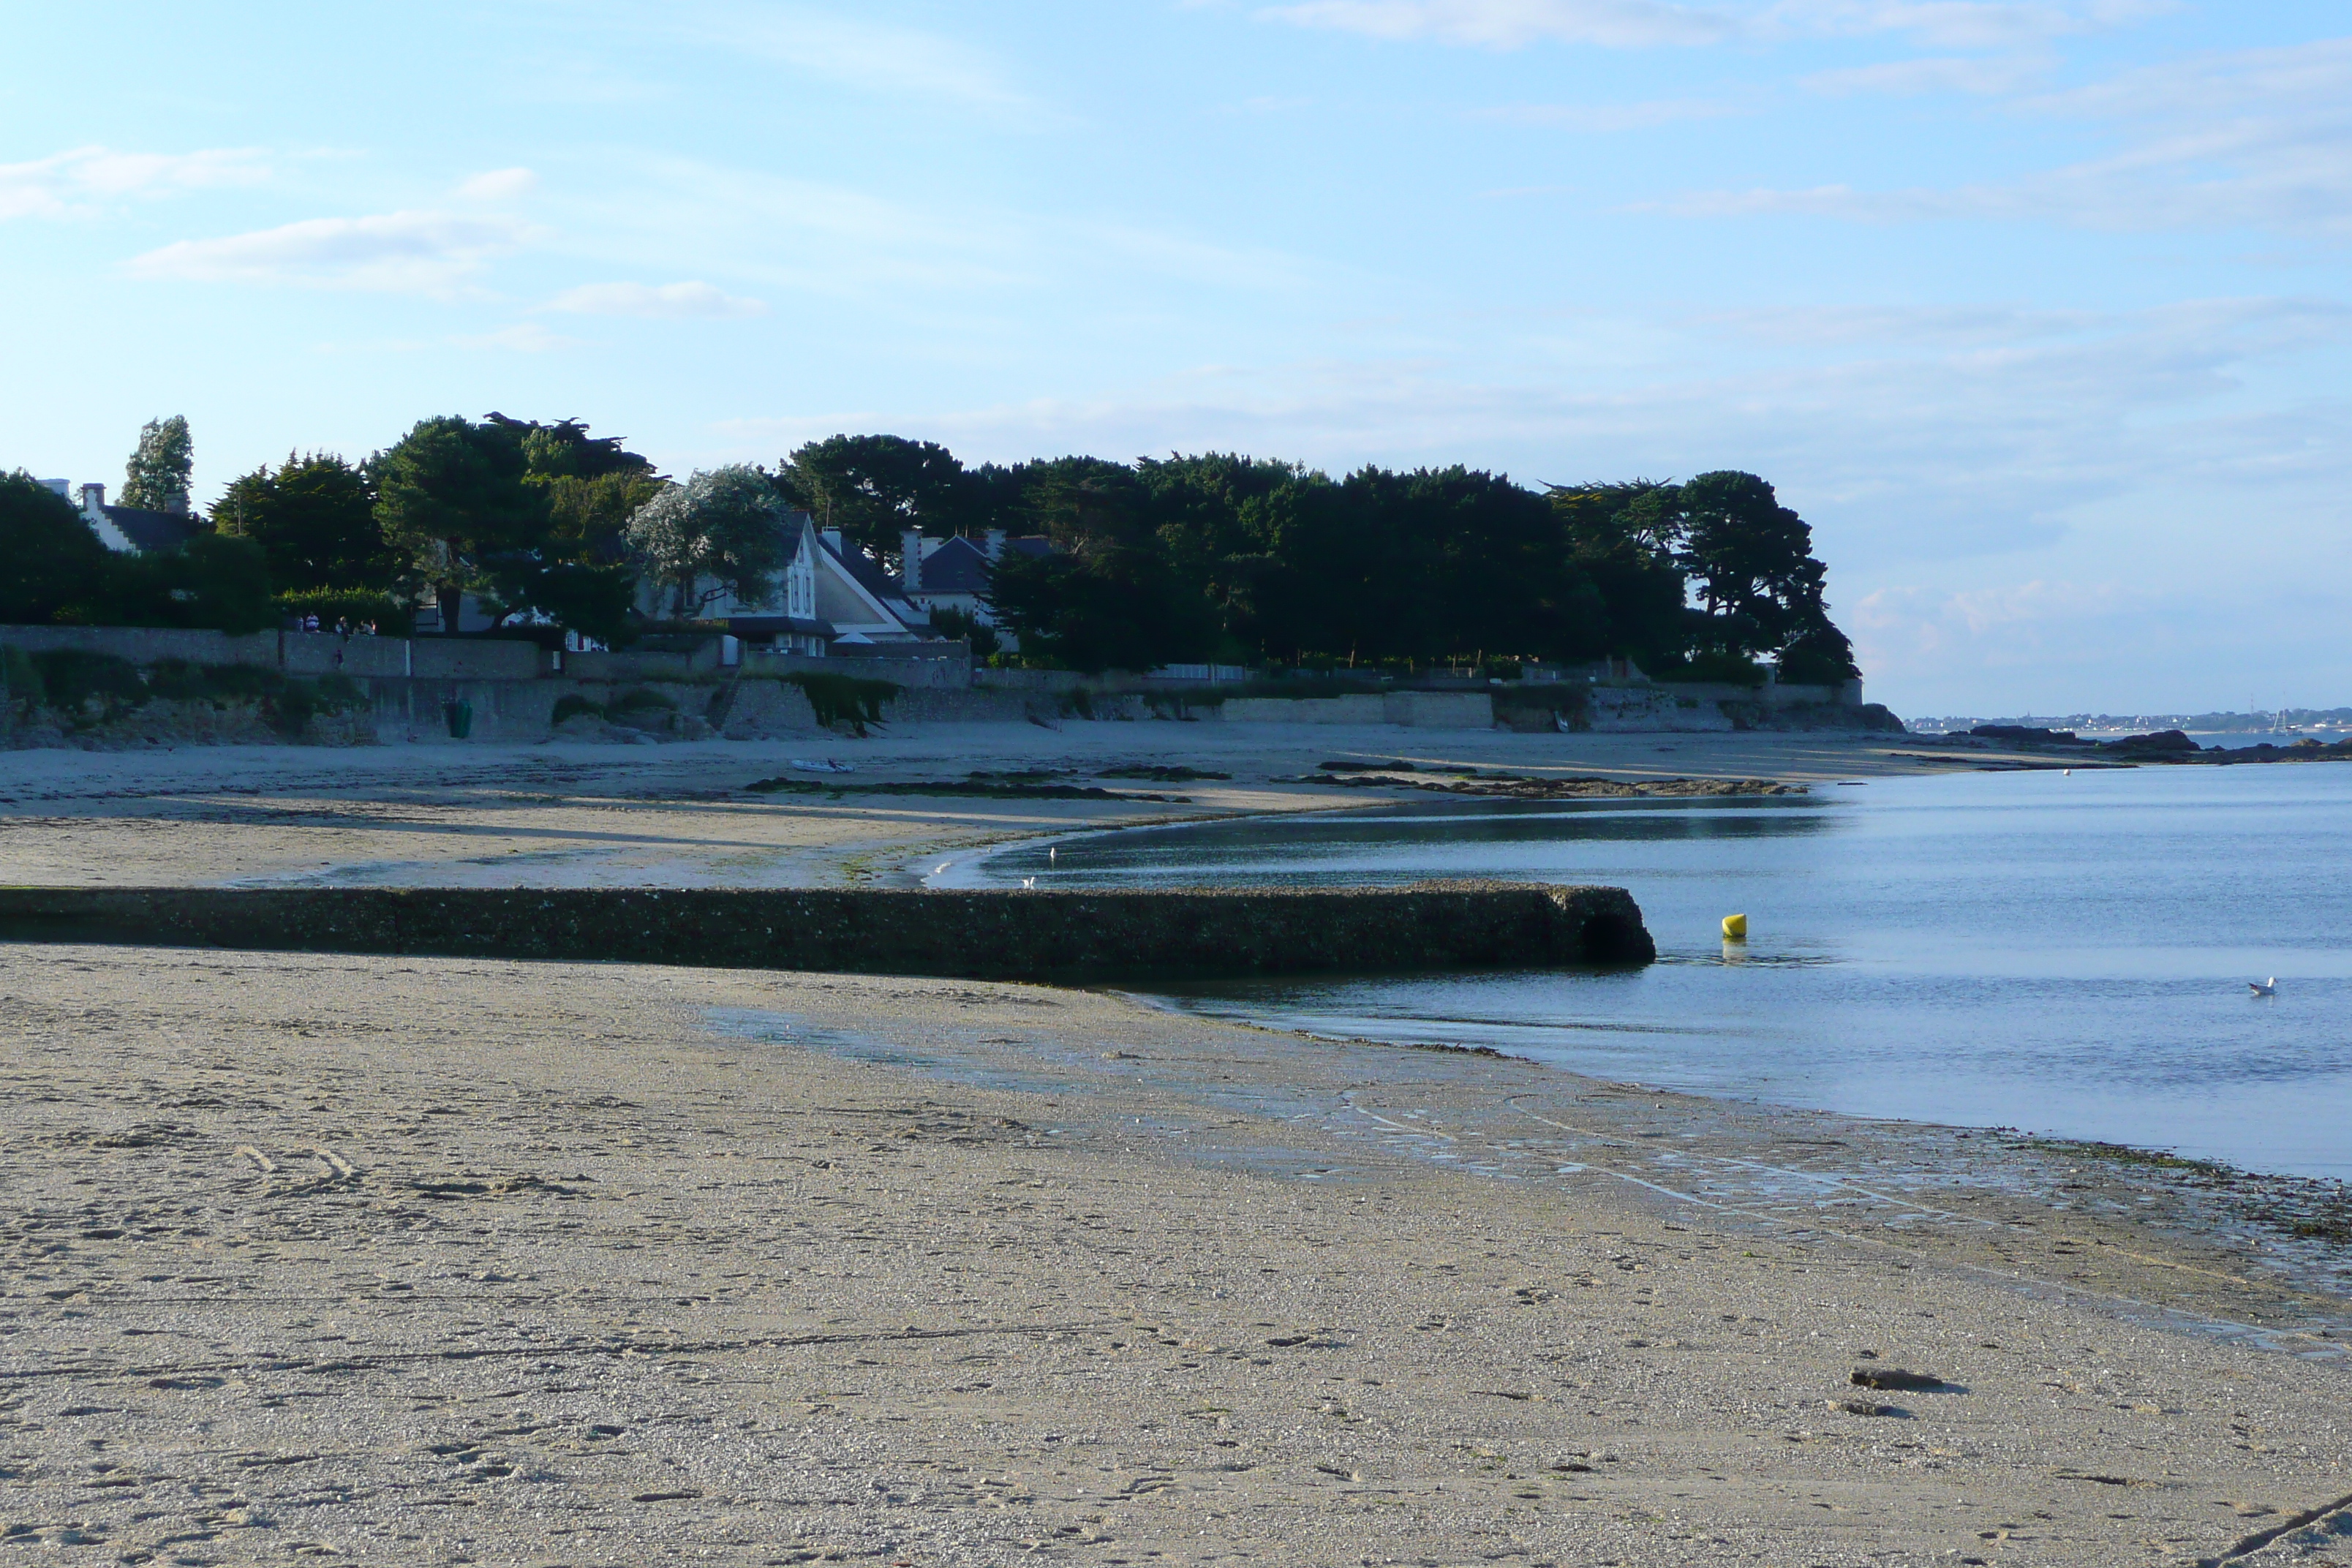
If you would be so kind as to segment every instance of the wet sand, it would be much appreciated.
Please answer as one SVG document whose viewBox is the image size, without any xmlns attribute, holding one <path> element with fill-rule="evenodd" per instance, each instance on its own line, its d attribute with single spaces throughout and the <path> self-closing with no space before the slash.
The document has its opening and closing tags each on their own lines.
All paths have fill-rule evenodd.
<svg viewBox="0 0 2352 1568">
<path fill-rule="evenodd" d="M 1322 1042 L 1173 1015 L 1115 994 L 976 984 L 591 965 L 0 947 L 7 1262 L 0 1273 L 0 1542 L 121 1562 L 1132 1563 L 2136 1563 L 2352 1562 L 2331 1507 L 2352 1494 L 2342 1252 L 2263 1224 L 2171 1172 L 1995 1137 L 1664 1096 L 1492 1057 Z M 207 881 L 333 872 L 338 850 L 447 876 L 511 847 L 572 856 L 567 877 L 658 864 L 716 879 L 892 875 L 919 847 L 1116 816 L 1361 796 L 1263 780 L 1299 767 L 1297 748 L 1189 806 L 962 801 L 746 805 L 732 786 L 774 764 L 733 748 L 500 760 L 436 747 L 296 758 L 307 773 L 182 752 L 121 773 L 9 775 L 9 879 Z M 999 765 L 919 735 L 876 770 Z M 1870 1391 L 1851 1377 L 1892 1367 L 1936 1374 L 1932 1389 Z M 1521 755 L 1432 757 L 1535 771 Z"/>
<path fill-rule="evenodd" d="M 635 747 L 561 742 L 521 746 L 404 745 L 351 749 L 216 747 L 144 752 L 16 752 L 0 758 L 0 879 L 12 883 L 91 885 L 292 882 L 452 886 L 565 885 L 771 886 L 914 879 L 908 868 L 926 857 L 1034 834 L 1211 815 L 1351 807 L 1413 795 L 1292 782 L 1324 760 L 1401 760 L 1545 776 L 1762 778 L 1800 783 L 1910 774 L 1943 767 L 1897 757 L 1901 738 L 1820 735 L 1541 735 L 1350 727 L 1073 722 L 1059 731 L 1006 724 L 926 726 L 866 740 L 828 736 L 800 742 Z M 1066 801 L 858 795 L 859 784 L 1047 769 L 1069 782 L 1181 801 Z M 1174 764 L 1232 774 L 1231 779 L 1165 784 L 1097 777 L 1104 767 Z M 841 797 L 746 795 L 742 785 L 775 775 L 847 786 Z M 848 776 L 793 773 L 792 760 L 849 762 Z"/>
</svg>

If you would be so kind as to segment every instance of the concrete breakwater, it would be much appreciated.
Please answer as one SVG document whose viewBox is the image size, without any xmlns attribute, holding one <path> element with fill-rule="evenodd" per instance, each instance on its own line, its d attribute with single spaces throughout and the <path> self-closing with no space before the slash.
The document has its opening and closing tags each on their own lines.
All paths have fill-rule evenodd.
<svg viewBox="0 0 2352 1568">
<path fill-rule="evenodd" d="M 928 890 L 860 889 L 0 889 L 0 941 L 663 963 L 677 965 L 1075 982 L 1354 971 L 1641 963 L 1655 953 L 1636 903 L 1622 889 L 1454 881 L 1375 889 Z"/>
</svg>

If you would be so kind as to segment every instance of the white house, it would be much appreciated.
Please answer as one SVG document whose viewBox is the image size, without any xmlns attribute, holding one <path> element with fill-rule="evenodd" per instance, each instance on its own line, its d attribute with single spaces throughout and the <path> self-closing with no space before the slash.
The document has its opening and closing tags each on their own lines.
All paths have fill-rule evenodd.
<svg viewBox="0 0 2352 1568">
<path fill-rule="evenodd" d="M 998 620 L 987 596 L 988 573 L 1008 550 L 1034 558 L 1052 552 L 1051 542 L 1044 536 L 1008 536 L 1003 530 L 987 530 L 979 542 L 961 535 L 940 539 L 925 538 L 916 530 L 903 531 L 898 585 L 905 597 L 929 614 L 944 609 L 959 612 L 981 626 L 996 626 Z M 1009 633 L 1001 638 L 1009 647 L 1018 647 Z"/>
<path fill-rule="evenodd" d="M 86 483 L 80 486 L 81 515 L 104 544 L 121 553 L 140 553 L 177 549 L 207 528 L 202 520 L 187 514 L 107 505 L 103 483 Z M 59 496 L 71 500 L 71 487 L 66 479 L 45 479 L 38 482 Z"/>
<path fill-rule="evenodd" d="M 789 555 L 769 595 L 746 604 L 714 583 L 697 584 L 696 596 L 713 592 L 701 613 L 705 618 L 727 621 L 730 633 L 751 644 L 770 646 L 782 652 L 814 654 L 938 641 L 926 610 L 910 600 L 878 563 L 846 545 L 839 531 L 819 530 L 808 513 L 787 513 Z M 659 615 L 665 588 L 648 584 L 642 607 L 650 615 Z"/>
</svg>

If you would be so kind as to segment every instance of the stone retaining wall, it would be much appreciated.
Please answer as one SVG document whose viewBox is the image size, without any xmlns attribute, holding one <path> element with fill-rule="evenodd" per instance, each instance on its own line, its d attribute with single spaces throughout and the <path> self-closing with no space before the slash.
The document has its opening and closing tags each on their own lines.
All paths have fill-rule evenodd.
<svg viewBox="0 0 2352 1568">
<path fill-rule="evenodd" d="M 834 655 L 823 657 L 779 654 L 753 648 L 743 650 L 744 674 L 779 676 L 803 673 L 887 681 L 909 689 L 968 689 L 973 681 L 969 650 L 958 643 L 952 654 L 933 657 Z"/>
<path fill-rule="evenodd" d="M 277 668 L 299 677 L 340 673 L 355 678 L 408 678 L 450 680 L 535 680 L 548 670 L 549 658 L 530 641 L 479 638 L 406 638 L 276 631 L 233 637 L 215 631 L 162 628 L 47 626 L 0 626 L 0 644 L 31 653 L 68 648 L 115 656 L 145 668 L 172 658 L 197 664 Z"/>
<path fill-rule="evenodd" d="M 210 630 L 58 626 L 0 626 L 0 644 L 32 654 L 67 649 L 116 656 L 142 666 L 174 658 L 196 664 L 273 668 L 279 664 L 279 634 L 274 631 L 237 637 Z"/>
<path fill-rule="evenodd" d="M 404 679 L 411 676 L 410 642 L 404 638 L 368 636 L 343 636 L 333 633 L 280 632 L 278 636 L 280 668 L 289 674 L 305 677 L 339 674 L 354 679 Z"/>
<path fill-rule="evenodd" d="M 1433 729 L 1489 729 L 1495 726 L 1495 710 L 1491 696 L 1486 692 L 1403 690 L 1320 698 L 1227 698 L 1222 705 L 1222 718 L 1228 722 L 1269 722 L 1319 725 L 1391 725 Z M 1202 716 L 1209 716 L 1213 710 L 1203 707 Z"/>
<path fill-rule="evenodd" d="M 1638 907 L 1623 889 L 1472 882 L 1435 882 L 1387 889 L 1011 891 L 843 889 L 0 889 L 0 940 L 648 963 L 1072 982 L 1290 973 L 1641 963 L 1655 955 Z"/>
</svg>

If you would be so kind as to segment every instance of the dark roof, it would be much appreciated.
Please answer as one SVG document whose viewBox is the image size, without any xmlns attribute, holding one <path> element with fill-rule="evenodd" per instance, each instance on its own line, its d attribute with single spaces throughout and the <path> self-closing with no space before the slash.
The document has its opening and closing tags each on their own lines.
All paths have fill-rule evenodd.
<svg viewBox="0 0 2352 1568">
<path fill-rule="evenodd" d="M 988 560 L 982 549 L 964 536 L 955 536 L 924 556 L 920 563 L 920 592 L 927 594 L 983 594 L 986 588 Z"/>
<path fill-rule="evenodd" d="M 791 616 L 732 616 L 725 618 L 730 632 L 740 637 L 771 636 L 779 633 L 793 633 L 831 637 L 834 629 L 831 622 Z"/>
<path fill-rule="evenodd" d="M 883 603 L 886 608 L 903 621 L 913 623 L 926 620 L 925 613 L 908 599 L 899 581 L 862 551 L 845 549 L 833 552 L 857 583 Z M 831 550 L 819 532 L 818 537 L 821 547 Z"/>
<path fill-rule="evenodd" d="M 142 553 L 178 549 L 197 534 L 210 531 L 206 523 L 192 514 L 168 512 L 111 505 L 103 506 L 105 515 Z"/>
<path fill-rule="evenodd" d="M 958 535 L 943 542 L 922 559 L 919 593 L 985 595 L 989 563 L 983 547 L 968 536 Z M 1004 547 L 1034 558 L 1052 553 L 1055 546 L 1045 535 L 1006 538 Z"/>
</svg>

